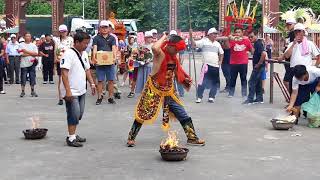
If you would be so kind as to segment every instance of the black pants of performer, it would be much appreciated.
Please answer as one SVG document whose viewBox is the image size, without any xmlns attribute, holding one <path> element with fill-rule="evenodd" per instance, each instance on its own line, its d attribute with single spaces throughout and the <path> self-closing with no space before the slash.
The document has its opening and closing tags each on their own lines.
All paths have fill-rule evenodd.
<svg viewBox="0 0 320 180">
<path fill-rule="evenodd" d="M 53 77 L 54 65 L 54 60 L 44 58 L 42 59 L 43 69 L 43 81 L 45 82 L 49 80 L 49 81 L 53 81 Z"/>
<path fill-rule="evenodd" d="M 191 117 L 189 117 L 185 110 L 183 106 L 182 106 L 176 102 L 170 97 L 165 97 L 165 105 L 166 103 L 169 107 L 170 112 L 172 112 L 179 121 L 183 128 L 186 134 L 186 135 L 189 140 L 197 140 L 198 138 L 195 133 L 195 132 Z M 129 133 L 128 141 L 129 140 L 135 140 L 136 137 L 139 131 L 142 126 L 143 125 L 136 120 L 135 120 L 131 128 L 131 130 Z"/>
<path fill-rule="evenodd" d="M 10 84 L 13 84 L 14 80 L 17 83 L 21 82 L 20 81 L 20 56 L 9 56 L 9 66 L 8 75 L 10 79 Z"/>
<path fill-rule="evenodd" d="M 247 96 L 247 73 L 248 65 L 246 64 L 231 64 L 230 75 L 230 85 L 229 96 L 234 96 L 234 95 L 238 74 L 240 74 L 241 84 L 241 88 L 242 96 Z"/>
</svg>

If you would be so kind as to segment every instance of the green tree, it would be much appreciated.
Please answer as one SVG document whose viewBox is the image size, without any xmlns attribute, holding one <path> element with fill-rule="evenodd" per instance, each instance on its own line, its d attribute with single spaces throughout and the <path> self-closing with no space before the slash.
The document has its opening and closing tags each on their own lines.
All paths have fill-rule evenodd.
<svg viewBox="0 0 320 180">
<path fill-rule="evenodd" d="M 130 18 L 139 19 L 140 21 L 138 24 L 140 30 L 144 31 L 156 28 L 161 31 L 168 30 L 169 8 L 169 0 L 117 0 L 113 1 L 109 0 L 110 9 L 116 11 L 118 19 Z M 178 28 L 184 31 L 189 30 L 189 17 L 187 9 L 187 2 L 189 1 L 190 5 L 192 24 L 193 29 L 198 30 L 206 30 L 211 27 L 218 27 L 219 18 L 219 0 L 182 0 L 178 0 Z M 280 11 L 284 12 L 294 7 L 309 7 L 313 9 L 315 14 L 320 15 L 320 0 L 280 0 Z M 51 5 L 45 0 L 31 0 L 27 8 L 27 14 L 40 15 L 51 15 Z M 65 14 L 77 16 L 82 16 L 82 0 L 65 0 Z M 98 19 L 98 0 L 85 0 L 85 19 Z M 254 28 L 258 29 L 260 27 L 262 10 L 261 5 L 258 9 L 256 17 L 258 21 Z M 0 13 L 4 14 L 4 0 L 0 0 Z M 241 0 L 237 0 L 239 7 Z M 246 5 L 249 0 L 244 0 Z"/>
</svg>

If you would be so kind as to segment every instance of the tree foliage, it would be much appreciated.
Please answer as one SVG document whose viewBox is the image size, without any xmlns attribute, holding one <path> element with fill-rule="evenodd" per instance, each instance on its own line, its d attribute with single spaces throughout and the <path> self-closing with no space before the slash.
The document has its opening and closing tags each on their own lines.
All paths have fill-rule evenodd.
<svg viewBox="0 0 320 180">
<path fill-rule="evenodd" d="M 138 24 L 140 30 L 144 31 L 149 29 L 156 28 L 162 31 L 168 29 L 169 13 L 169 0 L 109 0 L 109 8 L 117 13 L 117 18 L 121 19 L 124 18 L 132 18 L 141 20 Z M 188 2 L 190 2 L 190 6 L 192 25 L 193 29 L 198 30 L 205 30 L 211 27 L 217 27 L 219 22 L 218 20 L 219 16 L 219 0 L 178 0 L 178 28 L 184 31 L 188 30 L 189 26 L 189 17 L 187 7 Z M 280 11 L 286 11 L 294 7 L 311 7 L 314 11 L 315 14 L 320 14 L 320 0 L 280 0 Z M 40 15 L 51 14 L 51 5 L 45 0 L 31 0 L 27 8 L 27 14 Z M 65 0 L 65 14 L 78 16 L 82 16 L 82 0 Z M 85 19 L 98 19 L 98 0 L 85 0 Z M 0 12 L 4 15 L 4 0 L 0 0 Z M 257 15 L 258 20 L 261 16 L 261 7 L 258 8 Z M 257 23 L 256 28 L 258 28 L 260 23 Z M 245 4 L 247 4 L 249 0 L 245 0 Z"/>
</svg>

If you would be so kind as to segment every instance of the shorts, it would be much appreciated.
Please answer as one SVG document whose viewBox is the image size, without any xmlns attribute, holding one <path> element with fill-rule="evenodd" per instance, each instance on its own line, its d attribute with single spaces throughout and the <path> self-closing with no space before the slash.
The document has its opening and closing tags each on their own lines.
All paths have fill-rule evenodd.
<svg viewBox="0 0 320 180">
<path fill-rule="evenodd" d="M 294 75 L 293 74 L 293 68 L 286 68 L 286 70 L 283 81 L 290 82 L 292 81 Z"/>
<path fill-rule="evenodd" d="M 67 117 L 67 121 L 68 125 L 77 125 L 79 124 L 79 120 L 81 120 L 84 112 L 85 104 L 85 94 L 84 94 L 80 96 L 75 96 L 72 102 L 65 102 L 66 106 Z"/>
<path fill-rule="evenodd" d="M 61 72 L 60 63 L 56 63 L 56 67 L 57 75 L 60 76 L 61 76 Z"/>
<path fill-rule="evenodd" d="M 319 81 L 319 77 L 318 79 L 316 79 L 313 83 L 304 85 L 299 85 L 298 93 L 296 101 L 294 105 L 297 106 L 301 106 L 304 102 L 308 102 L 310 98 L 310 96 L 314 91 L 315 93 L 315 89 Z"/>
<path fill-rule="evenodd" d="M 115 65 L 106 65 L 102 66 L 96 66 L 96 75 L 99 82 L 103 82 L 107 80 L 108 81 L 114 81 L 115 79 L 116 74 L 116 70 Z"/>
<path fill-rule="evenodd" d="M 135 82 L 137 80 L 138 72 L 138 67 L 135 67 L 134 70 L 132 77 Z"/>
<path fill-rule="evenodd" d="M 266 68 L 265 66 L 263 70 L 261 73 L 261 80 L 266 80 L 267 79 L 267 75 Z"/>
<path fill-rule="evenodd" d="M 30 86 L 32 86 L 36 85 L 36 72 L 35 67 L 36 67 L 33 63 L 33 65 L 29 67 L 21 68 L 21 85 L 24 86 L 26 85 L 27 77 L 28 73 L 29 74 L 30 82 Z"/>
</svg>

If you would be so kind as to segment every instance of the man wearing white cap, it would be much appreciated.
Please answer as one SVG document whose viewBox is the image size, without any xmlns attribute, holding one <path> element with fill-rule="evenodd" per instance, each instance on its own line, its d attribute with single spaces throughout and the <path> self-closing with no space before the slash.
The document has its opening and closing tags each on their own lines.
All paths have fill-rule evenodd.
<svg viewBox="0 0 320 180">
<path fill-rule="evenodd" d="M 286 27 L 285 27 L 288 32 L 288 35 L 286 39 L 285 49 L 289 48 L 288 47 L 288 44 L 294 41 L 295 38 L 294 27 L 296 23 L 296 19 L 294 18 L 289 18 L 287 19 L 286 20 Z M 284 64 L 285 70 L 285 74 L 283 80 L 284 84 L 287 89 L 291 91 L 290 88 L 290 86 L 292 78 L 290 67 L 290 65 L 288 64 Z M 290 57 L 288 58 L 284 59 L 289 62 L 290 61 Z"/>
<path fill-rule="evenodd" d="M 297 23 L 294 27 L 294 31 L 295 37 L 294 41 L 289 44 L 287 49 L 284 54 L 285 58 L 290 58 L 290 69 L 291 67 L 290 74 L 290 79 L 287 80 L 291 83 L 292 83 L 293 73 L 293 68 L 297 65 L 304 65 L 307 67 L 313 65 L 313 57 L 317 58 L 315 65 L 316 66 L 318 67 L 320 63 L 320 51 L 314 43 L 306 38 L 305 35 L 306 30 L 304 25 L 300 23 Z M 290 87 L 291 89 L 291 85 L 290 83 Z"/>
<path fill-rule="evenodd" d="M 9 61 L 9 66 L 8 75 L 10 79 L 10 84 L 13 84 L 14 82 L 17 84 L 21 83 L 20 82 L 20 54 L 18 51 L 19 47 L 19 43 L 17 42 L 17 38 L 15 34 L 13 34 L 10 36 L 12 41 L 8 42 L 5 52 L 6 51 L 7 58 Z"/>
<path fill-rule="evenodd" d="M 103 85 L 106 80 L 108 81 L 108 92 L 109 94 L 108 101 L 111 105 L 116 103 L 114 99 L 113 100 L 114 92 L 114 83 L 116 72 L 116 68 L 114 63 L 110 65 L 98 65 L 97 62 L 97 53 L 98 51 L 107 52 L 112 52 L 114 61 L 116 59 L 116 55 L 117 51 L 116 46 L 116 39 L 110 34 L 112 31 L 112 27 L 114 26 L 111 21 L 102 20 L 99 25 L 99 31 L 98 35 L 94 37 L 93 42 L 93 44 L 92 63 L 96 65 L 96 74 L 98 82 L 98 98 L 96 102 L 96 105 L 100 105 L 102 103 L 103 97 L 102 93 L 103 89 Z"/>
<path fill-rule="evenodd" d="M 210 90 L 208 102 L 213 103 L 217 92 L 219 80 L 219 68 L 222 63 L 223 59 L 223 56 L 224 52 L 220 44 L 216 39 L 218 34 L 218 32 L 215 28 L 211 28 L 208 32 L 208 36 L 198 41 L 194 41 L 192 38 L 192 45 L 195 47 L 201 48 L 202 49 L 203 59 L 204 60 L 200 79 L 198 86 L 197 98 L 196 103 L 201 103 L 203 96 L 203 95 L 205 88 L 209 88 Z M 192 34 L 192 30 L 191 29 L 190 34 Z"/>
<path fill-rule="evenodd" d="M 156 42 L 158 40 L 157 33 L 158 35 L 158 31 L 155 29 L 150 30 L 151 34 L 152 32 L 153 42 Z"/>
</svg>

